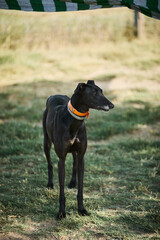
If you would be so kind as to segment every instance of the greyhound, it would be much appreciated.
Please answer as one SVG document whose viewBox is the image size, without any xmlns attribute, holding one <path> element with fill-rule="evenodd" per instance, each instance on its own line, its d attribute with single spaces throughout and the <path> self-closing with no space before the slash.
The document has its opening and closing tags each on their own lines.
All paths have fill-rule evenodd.
<svg viewBox="0 0 160 240">
<path fill-rule="evenodd" d="M 73 157 L 73 164 L 72 177 L 68 187 L 73 189 L 76 185 L 76 174 L 78 171 L 78 192 L 77 196 L 78 206 L 78 210 L 79 214 L 83 216 L 88 215 L 87 211 L 83 205 L 83 187 L 84 165 L 84 155 L 86 151 L 87 145 L 87 138 L 85 125 L 84 120 L 89 117 L 89 110 L 90 108 L 99 110 L 108 111 L 114 107 L 114 106 L 103 94 L 101 89 L 96 85 L 95 86 L 94 80 L 88 80 L 87 84 L 83 83 L 79 83 L 72 96 L 71 99 L 67 96 L 63 95 L 54 95 L 49 97 L 46 104 L 46 108 L 43 115 L 44 148 L 44 150 L 48 164 L 48 188 L 53 188 L 53 169 L 50 154 L 51 145 L 53 142 L 55 151 L 59 159 L 58 166 L 59 185 L 60 187 L 59 204 L 60 204 L 59 208 L 58 219 L 64 218 L 66 217 L 65 206 L 64 181 L 65 183 L 65 160 L 67 153 L 72 153 Z"/>
</svg>

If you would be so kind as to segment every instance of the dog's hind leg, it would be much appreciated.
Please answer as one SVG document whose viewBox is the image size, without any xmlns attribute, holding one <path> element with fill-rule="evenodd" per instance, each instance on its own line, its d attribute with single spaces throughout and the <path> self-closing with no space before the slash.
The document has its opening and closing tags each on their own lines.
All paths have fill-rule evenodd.
<svg viewBox="0 0 160 240">
<path fill-rule="evenodd" d="M 60 204 L 58 216 L 58 219 L 61 219 L 66 217 L 65 206 L 65 197 L 64 190 L 65 174 L 65 158 L 59 158 L 58 167 L 59 182 L 60 190 L 59 202 Z"/>
<path fill-rule="evenodd" d="M 52 188 L 53 190 L 53 168 L 50 155 L 51 144 L 52 144 L 48 136 L 46 129 L 46 120 L 47 110 L 44 111 L 43 120 L 43 124 L 44 140 L 44 153 L 45 153 L 48 165 L 48 182 L 47 186 L 48 188 Z"/>
<path fill-rule="evenodd" d="M 53 168 L 50 155 L 51 143 L 48 137 L 49 136 L 44 136 L 44 150 L 48 164 L 48 182 L 47 186 L 48 188 L 52 188 L 53 190 Z"/>
<path fill-rule="evenodd" d="M 77 166 L 77 153 L 75 152 L 72 153 L 73 157 L 73 164 L 72 177 L 70 182 L 68 186 L 68 188 L 71 188 L 69 189 L 76 187 L 76 180 Z"/>
</svg>

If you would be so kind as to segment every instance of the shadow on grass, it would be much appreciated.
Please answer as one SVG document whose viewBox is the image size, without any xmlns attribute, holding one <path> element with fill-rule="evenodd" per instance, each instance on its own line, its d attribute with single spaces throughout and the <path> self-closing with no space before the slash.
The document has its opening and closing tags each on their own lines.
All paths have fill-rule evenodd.
<svg viewBox="0 0 160 240">
<path fill-rule="evenodd" d="M 35 82 L 28 84 L 17 84 L 11 87 L 8 87 L 4 93 L 0 93 L 0 105 L 2 110 L 0 113 L 0 118 L 3 120 L 10 119 L 27 121 L 28 123 L 41 122 L 43 112 L 47 98 L 51 95 L 56 94 L 68 94 L 68 84 L 60 82 L 54 82 L 42 80 L 39 82 Z M 126 107 L 126 103 L 121 105 L 117 106 L 107 114 L 99 111 L 91 110 L 91 114 L 90 118 L 86 123 L 87 128 L 88 132 L 88 138 L 91 140 L 95 140 L 106 139 L 111 136 L 119 134 L 131 133 L 135 130 L 137 130 L 140 125 L 152 124 L 160 120 L 160 106 L 153 106 L 149 103 L 138 100 L 126 102 L 131 105 Z M 77 84 L 73 83 L 70 86 L 70 91 L 69 95 L 71 96 Z M 133 106 L 133 103 L 143 105 L 143 108 L 138 108 Z M 114 100 L 115 97 L 112 92 L 109 92 L 109 98 Z"/>
</svg>

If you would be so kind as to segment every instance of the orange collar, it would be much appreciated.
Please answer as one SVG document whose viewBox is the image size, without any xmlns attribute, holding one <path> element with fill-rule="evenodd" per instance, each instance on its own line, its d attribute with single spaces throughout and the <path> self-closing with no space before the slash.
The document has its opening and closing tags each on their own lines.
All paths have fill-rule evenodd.
<svg viewBox="0 0 160 240">
<path fill-rule="evenodd" d="M 84 113 L 79 112 L 72 106 L 71 101 L 71 99 L 68 103 L 68 110 L 71 115 L 75 118 L 79 120 L 84 120 L 87 116 L 87 120 L 89 116 L 89 111 L 88 111 Z"/>
</svg>

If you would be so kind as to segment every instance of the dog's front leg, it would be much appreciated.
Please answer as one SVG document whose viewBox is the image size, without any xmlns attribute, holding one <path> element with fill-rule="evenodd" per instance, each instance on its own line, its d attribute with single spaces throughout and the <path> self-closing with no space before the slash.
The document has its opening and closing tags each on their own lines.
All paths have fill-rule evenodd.
<svg viewBox="0 0 160 240">
<path fill-rule="evenodd" d="M 59 182 L 60 190 L 59 203 L 60 205 L 59 209 L 58 218 L 61 219 L 66 217 L 65 206 L 65 199 L 64 190 L 65 174 L 65 158 L 63 159 L 60 158 L 58 164 L 58 168 Z"/>
<path fill-rule="evenodd" d="M 73 157 L 73 164 L 72 177 L 70 182 L 68 186 L 69 189 L 70 187 L 70 189 L 75 187 L 76 185 L 76 180 L 77 166 L 77 156 L 76 152 L 74 152 L 72 153 Z"/>
<path fill-rule="evenodd" d="M 83 205 L 83 185 L 84 169 L 84 160 L 83 156 L 79 155 L 78 156 L 78 193 L 77 197 L 78 203 L 78 210 L 79 214 L 83 216 L 88 215 L 87 211 L 86 210 Z"/>
</svg>

